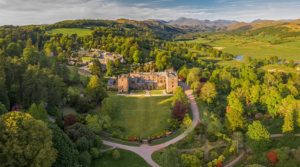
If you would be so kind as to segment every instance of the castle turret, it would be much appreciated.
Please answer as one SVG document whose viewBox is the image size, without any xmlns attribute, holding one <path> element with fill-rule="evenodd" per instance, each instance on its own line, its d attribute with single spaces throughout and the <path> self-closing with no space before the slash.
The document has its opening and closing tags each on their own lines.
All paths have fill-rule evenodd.
<svg viewBox="0 0 300 167">
<path fill-rule="evenodd" d="M 118 92 L 121 93 L 128 93 L 129 91 L 129 79 L 128 75 L 120 75 L 118 78 L 118 83 L 117 81 L 118 87 L 117 85 L 118 89 Z"/>
</svg>

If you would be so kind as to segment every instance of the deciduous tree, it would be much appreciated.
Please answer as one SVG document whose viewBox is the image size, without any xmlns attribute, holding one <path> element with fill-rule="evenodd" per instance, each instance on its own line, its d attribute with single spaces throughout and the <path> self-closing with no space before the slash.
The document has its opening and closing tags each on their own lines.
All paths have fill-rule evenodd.
<svg viewBox="0 0 300 167">
<path fill-rule="evenodd" d="M 217 95 L 217 92 L 215 84 L 210 82 L 206 82 L 208 83 L 205 83 L 201 89 L 200 96 L 202 100 L 209 104 L 213 102 Z"/>
<path fill-rule="evenodd" d="M 57 155 L 57 151 L 53 147 L 52 136 L 51 131 L 44 122 L 33 119 L 29 114 L 18 112 L 11 112 L 1 116 L 0 119 L 0 164 L 4 166 L 38 166 L 51 167 L 55 160 Z"/>
</svg>

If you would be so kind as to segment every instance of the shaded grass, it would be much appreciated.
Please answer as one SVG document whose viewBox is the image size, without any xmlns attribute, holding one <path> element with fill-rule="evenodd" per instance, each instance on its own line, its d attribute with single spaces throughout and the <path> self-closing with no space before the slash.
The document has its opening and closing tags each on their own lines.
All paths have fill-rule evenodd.
<svg viewBox="0 0 300 167">
<path fill-rule="evenodd" d="M 75 109 L 71 107 L 66 106 L 61 109 L 64 116 L 67 115 L 71 114 L 76 115 L 77 115 L 77 113 Z"/>
<path fill-rule="evenodd" d="M 104 155 L 100 158 L 93 161 L 91 167 L 149 167 L 149 165 L 140 157 L 136 154 L 132 152 L 123 150 L 119 150 L 120 152 L 120 159 L 116 160 L 112 158 L 111 151 L 104 153 Z"/>
</svg>

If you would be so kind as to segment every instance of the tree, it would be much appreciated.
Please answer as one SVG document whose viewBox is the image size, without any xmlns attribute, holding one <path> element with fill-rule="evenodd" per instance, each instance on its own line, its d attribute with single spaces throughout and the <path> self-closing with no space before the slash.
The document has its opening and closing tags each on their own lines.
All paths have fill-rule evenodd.
<svg viewBox="0 0 300 167">
<path fill-rule="evenodd" d="M 171 146 L 173 147 L 168 148 L 164 151 L 163 152 L 160 156 L 160 158 L 161 166 L 166 167 L 180 167 L 181 165 L 180 156 L 178 150 L 175 146 Z"/>
<path fill-rule="evenodd" d="M 200 81 L 196 81 L 198 82 L 193 82 L 190 87 L 194 92 L 199 93 L 199 88 L 200 90 L 201 85 Z"/>
<path fill-rule="evenodd" d="M 243 110 L 243 105 L 239 99 L 240 98 L 237 98 L 235 94 L 233 92 L 227 97 L 228 101 L 228 104 L 226 112 L 226 116 L 228 124 L 230 129 L 234 131 L 238 128 L 243 128 L 245 120 L 244 119 L 243 114 L 244 108 Z"/>
<path fill-rule="evenodd" d="M 76 142 L 77 149 L 82 152 L 85 151 L 89 150 L 92 144 L 87 138 L 83 136 L 84 137 L 79 138 Z"/>
<path fill-rule="evenodd" d="M 166 69 L 169 65 L 170 59 L 170 57 L 167 52 L 159 52 L 156 56 L 155 63 L 156 67 L 158 70 L 162 70 Z"/>
<path fill-rule="evenodd" d="M 279 105 L 278 110 L 279 113 L 284 116 L 284 123 L 282 127 L 282 131 L 283 133 L 290 132 L 294 130 L 294 115 L 296 115 L 297 109 L 297 102 L 293 96 L 291 95 L 290 95 L 283 99 Z"/>
<path fill-rule="evenodd" d="M 73 114 L 67 114 L 69 115 L 65 115 L 63 119 L 64 121 L 64 125 L 65 127 L 70 126 L 76 123 L 77 121 L 77 116 Z"/>
<path fill-rule="evenodd" d="M 89 97 L 90 95 L 90 99 L 98 104 L 106 97 L 106 93 L 103 85 L 99 77 L 94 75 L 90 78 L 90 80 L 86 88 L 86 90 Z"/>
<path fill-rule="evenodd" d="M 5 105 L 0 102 L 0 115 L 7 113 L 8 111 L 5 106 Z"/>
<path fill-rule="evenodd" d="M 177 87 L 174 93 L 172 105 L 174 106 L 178 100 L 180 102 L 184 105 L 188 105 L 188 99 L 185 94 L 182 88 L 181 87 Z"/>
<path fill-rule="evenodd" d="M 111 125 L 111 119 L 108 115 L 102 114 L 92 115 L 88 114 L 86 118 L 87 127 L 91 130 L 96 133 L 100 133 L 103 129 L 106 129 L 110 127 Z"/>
<path fill-rule="evenodd" d="M 221 133 L 223 129 L 223 125 L 220 120 L 215 114 L 208 112 L 204 112 L 203 117 L 202 119 L 204 124 L 206 125 L 207 133 L 211 135 L 216 135 L 220 134 L 220 131 Z"/>
<path fill-rule="evenodd" d="M 267 153 L 267 157 L 270 163 L 272 163 L 272 165 L 273 165 L 277 164 L 278 160 L 278 158 L 277 153 L 273 150 L 272 150 Z"/>
<path fill-rule="evenodd" d="M 97 137 L 96 136 L 86 125 L 78 123 L 74 123 L 76 124 L 69 126 L 65 128 L 65 133 L 69 136 L 72 141 L 77 141 L 79 138 L 84 137 L 88 139 L 89 140 L 93 140 Z"/>
<path fill-rule="evenodd" d="M 294 129 L 294 118 L 293 120 L 294 116 L 293 118 L 294 113 L 292 112 L 287 112 L 284 117 L 284 123 L 282 127 L 282 132 L 285 133 L 292 132 Z"/>
<path fill-rule="evenodd" d="M 270 134 L 266 128 L 262 125 L 260 121 L 254 121 L 253 123 L 248 126 L 247 136 L 251 139 L 255 141 L 264 141 L 264 140 L 266 141 L 270 139 Z"/>
<path fill-rule="evenodd" d="M 113 74 L 114 69 L 113 62 L 109 60 L 106 65 L 106 76 L 112 76 Z"/>
<path fill-rule="evenodd" d="M 191 126 L 192 124 L 192 120 L 188 114 L 185 114 L 185 115 L 182 121 L 182 126 L 183 128 L 187 128 Z"/>
<path fill-rule="evenodd" d="M 4 54 L 3 56 L 1 52 L 0 53 L 0 91 L 1 89 L 0 94 L 0 103 L 2 103 L 5 107 L 7 110 L 10 106 L 10 102 L 8 96 L 7 88 L 6 83 L 6 75 L 5 71 L 4 67 L 5 69 L 5 64 L 3 63 L 7 62 L 5 60 Z"/>
<path fill-rule="evenodd" d="M 194 68 L 190 69 L 188 74 L 187 77 L 187 84 L 192 85 L 192 83 L 200 81 L 201 72 L 199 68 Z"/>
<path fill-rule="evenodd" d="M 90 167 L 92 160 L 91 156 L 88 151 L 83 151 L 85 152 L 80 153 L 78 160 L 80 164 L 84 167 Z"/>
<path fill-rule="evenodd" d="M 120 159 L 120 155 L 121 156 L 119 151 L 116 149 L 112 151 L 112 156 L 114 160 L 116 160 Z"/>
<path fill-rule="evenodd" d="M 262 125 L 260 121 L 254 121 L 252 124 L 248 125 L 248 130 L 246 134 L 247 134 L 248 139 L 247 141 L 249 146 L 256 152 L 264 152 L 268 147 L 268 146 L 270 139 L 270 134 L 266 128 Z"/>
<path fill-rule="evenodd" d="M 133 55 L 133 59 L 135 64 L 138 64 L 140 61 L 142 56 L 142 52 L 138 50 L 136 50 Z"/>
<path fill-rule="evenodd" d="M 184 166 L 187 167 L 197 167 L 201 166 L 200 160 L 197 158 L 197 156 L 190 154 L 182 154 L 181 156 L 181 160 Z"/>
<path fill-rule="evenodd" d="M 53 147 L 52 136 L 51 131 L 44 122 L 33 119 L 29 114 L 18 112 L 12 112 L 4 114 L 0 118 L 0 163 L 4 166 L 40 166 L 51 167 L 55 160 L 57 155 L 57 151 Z"/>
<path fill-rule="evenodd" d="M 178 74 L 179 78 L 183 80 L 187 80 L 186 79 L 189 73 L 189 69 L 185 66 L 184 66 L 179 70 Z"/>
<path fill-rule="evenodd" d="M 23 57 L 26 63 L 30 64 L 34 64 L 37 65 L 39 61 L 39 54 L 37 49 L 31 46 L 27 46 L 23 51 Z"/>
<path fill-rule="evenodd" d="M 29 109 L 28 112 L 32 117 L 38 120 L 41 120 L 45 122 L 48 120 L 48 114 L 44 106 L 45 106 L 44 103 L 41 103 L 37 106 L 34 102 Z"/>
<path fill-rule="evenodd" d="M 21 95 L 22 95 L 23 102 L 23 106 L 26 108 L 30 106 L 30 105 L 34 103 L 38 104 L 42 102 L 46 103 L 48 108 L 54 108 L 64 104 L 64 100 L 63 100 L 65 92 L 65 88 L 64 90 L 65 85 L 62 79 L 58 76 L 53 74 L 51 70 L 46 68 L 41 68 L 38 66 L 33 66 L 29 65 L 26 70 L 22 77 L 23 79 L 22 91 Z"/>
<path fill-rule="evenodd" d="M 180 101 L 176 101 L 176 102 L 173 108 L 172 113 L 172 117 L 177 120 L 181 122 L 184 118 L 186 113 L 188 112 L 188 109 L 186 105 L 185 105 Z"/>
<path fill-rule="evenodd" d="M 90 152 L 92 159 L 98 159 L 100 156 L 100 149 L 98 148 L 94 148 L 94 147 L 90 149 Z"/>
<path fill-rule="evenodd" d="M 91 65 L 89 66 L 89 70 L 90 70 L 92 75 L 97 75 L 98 77 L 102 77 L 101 73 L 102 71 L 102 66 L 100 62 L 98 61 L 100 60 L 94 59 L 93 58 Z"/>
<path fill-rule="evenodd" d="M 20 56 L 20 55 L 22 51 L 22 50 L 21 46 L 17 43 L 12 42 L 10 43 L 9 43 L 6 49 L 6 53 L 10 56 Z"/>
<path fill-rule="evenodd" d="M 277 110 L 278 105 L 281 101 L 282 98 L 280 94 L 275 87 L 264 87 L 263 90 L 264 90 L 264 94 L 261 98 L 261 102 L 266 105 L 268 112 L 272 117 L 275 117 L 278 113 L 278 108 Z"/>
<path fill-rule="evenodd" d="M 74 144 L 73 143 L 65 133 L 56 125 L 52 123 L 49 123 L 48 126 L 51 129 L 52 133 L 52 138 L 53 146 L 57 151 L 57 156 L 56 160 L 52 166 L 55 167 L 63 167 L 61 166 L 68 167 L 73 167 L 78 165 L 78 154 L 79 154 Z"/>
<path fill-rule="evenodd" d="M 201 89 L 201 91 L 200 96 L 202 100 L 209 104 L 213 102 L 217 95 L 217 93 L 216 88 L 214 83 L 208 82 L 206 83 L 205 83 Z"/>
</svg>

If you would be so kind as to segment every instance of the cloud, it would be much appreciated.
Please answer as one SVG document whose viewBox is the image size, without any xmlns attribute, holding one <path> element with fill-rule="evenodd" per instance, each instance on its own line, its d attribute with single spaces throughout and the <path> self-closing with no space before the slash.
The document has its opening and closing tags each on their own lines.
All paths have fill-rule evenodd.
<svg viewBox="0 0 300 167">
<path fill-rule="evenodd" d="M 299 8 L 300 2 L 293 0 L 286 0 L 286 2 L 280 2 L 273 0 L 273 2 L 265 0 L 246 0 L 242 1 L 234 0 L 211 0 L 210 2 L 201 0 L 187 0 L 183 1 L 175 0 L 151 0 L 151 1 L 135 0 L 63 0 L 0 0 L 0 25 L 9 24 L 21 25 L 28 24 L 42 24 L 51 23 L 67 19 L 110 19 L 125 18 L 141 20 L 148 19 L 162 19 L 166 20 L 175 19 L 179 17 L 187 17 L 199 19 L 226 19 L 244 21 L 249 21 L 257 19 L 294 19 L 300 16 L 300 12 Z"/>
</svg>

